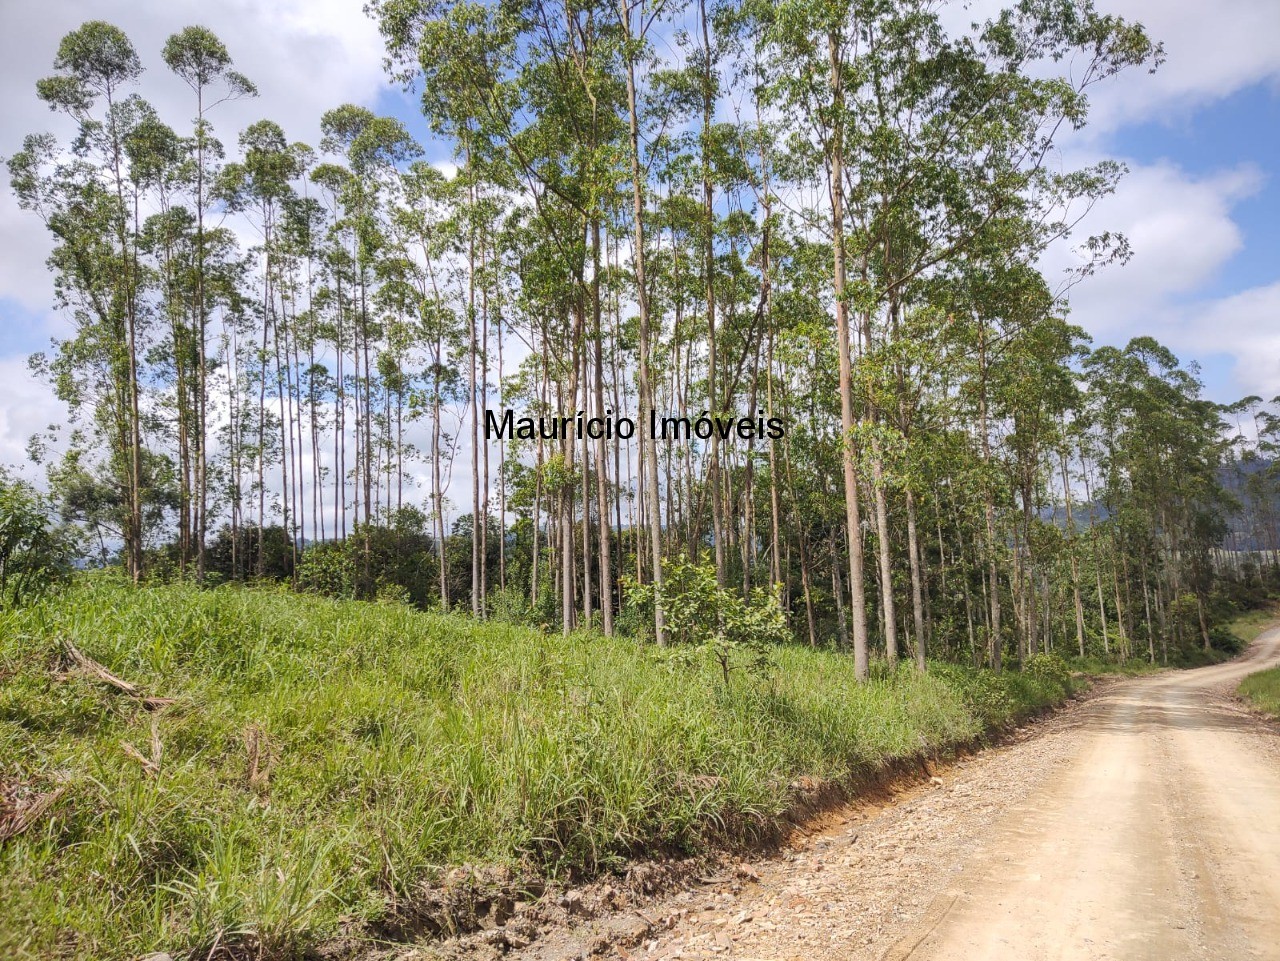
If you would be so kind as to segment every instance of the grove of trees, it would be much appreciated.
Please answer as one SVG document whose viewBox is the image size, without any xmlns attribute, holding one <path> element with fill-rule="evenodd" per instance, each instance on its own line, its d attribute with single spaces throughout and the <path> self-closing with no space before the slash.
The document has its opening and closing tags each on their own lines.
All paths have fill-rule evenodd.
<svg viewBox="0 0 1280 961">
<path fill-rule="evenodd" d="M 318 144 L 292 142 L 284 124 L 264 118 L 224 144 L 215 127 L 221 103 L 258 94 L 211 31 L 191 26 L 170 38 L 156 59 L 190 95 L 187 119 L 164 118 L 135 92 L 144 59 L 119 28 L 94 20 L 65 36 L 36 95 L 75 124 L 69 144 L 36 133 L 6 162 L 19 204 L 49 227 L 58 304 L 73 332 L 34 361 L 71 412 L 58 457 L 37 437 L 63 517 L 83 529 L 89 554 L 143 578 L 287 579 L 304 588 L 369 597 L 390 593 L 427 605 L 678 643 L 697 627 L 672 592 L 707 568 L 741 623 L 748 608 L 776 605 L 796 640 L 848 647 L 863 677 L 872 659 L 968 658 L 994 666 L 1049 651 L 1157 658 L 1213 642 L 1208 607 L 1217 575 L 1262 579 L 1280 573 L 1276 470 L 1280 405 L 1251 398 L 1230 409 L 1204 399 L 1196 374 L 1151 337 L 1097 349 L 1068 316 L 1071 285 L 1130 256 L 1124 237 L 1080 224 L 1124 174 L 1117 162 L 1067 168 L 1060 141 L 1086 124 L 1091 90 L 1158 66 L 1163 51 L 1138 25 L 1094 10 L 1090 0 L 1023 0 L 990 20 L 956 30 L 956 10 L 923 0 L 692 0 L 372 0 L 392 79 L 417 96 L 437 152 L 446 143 L 454 163 L 432 164 L 403 122 L 348 103 L 323 114 Z M 510 408 L 536 416 L 780 417 L 783 438 L 486 440 L 484 410 Z M 1043 273 L 1046 252 L 1069 243 L 1078 259 L 1069 276 Z M 1233 493 L 1222 487 L 1226 463 L 1241 465 Z"/>
</svg>

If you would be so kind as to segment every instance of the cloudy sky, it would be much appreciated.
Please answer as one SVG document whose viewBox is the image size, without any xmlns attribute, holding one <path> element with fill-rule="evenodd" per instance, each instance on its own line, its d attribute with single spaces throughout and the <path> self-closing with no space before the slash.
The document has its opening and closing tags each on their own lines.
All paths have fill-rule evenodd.
<svg viewBox="0 0 1280 961">
<path fill-rule="evenodd" d="M 1252 393 L 1269 398 L 1280 394 L 1280 29 L 1280 0 L 1098 0 L 1099 8 L 1142 22 L 1166 48 L 1168 60 L 1154 76 L 1131 74 L 1094 96 L 1093 122 L 1065 150 L 1066 163 L 1109 155 L 1125 161 L 1131 170 L 1116 195 L 1099 206 L 1088 224 L 1089 233 L 1109 229 L 1125 232 L 1135 251 L 1129 266 L 1099 274 L 1073 291 L 1071 317 L 1101 343 L 1122 343 L 1134 334 L 1151 333 L 1186 359 L 1199 361 L 1209 396 L 1224 402 Z M 225 41 L 239 69 L 259 85 L 260 99 L 222 105 L 212 118 L 223 140 L 233 144 L 236 131 L 265 116 L 281 122 L 291 140 L 318 143 L 318 118 L 330 107 L 349 101 L 398 115 L 426 137 L 412 104 L 384 81 L 378 32 L 354 0 L 0 0 L 0 82 L 5 106 L 0 118 L 0 157 L 13 153 L 27 132 L 66 130 L 34 96 L 34 82 L 49 72 L 59 38 L 87 19 L 106 19 L 127 31 L 148 68 L 141 90 L 175 126 L 191 113 L 186 88 L 168 74 L 158 55 L 166 37 L 190 23 L 207 25 Z M 44 263 L 50 245 L 39 222 L 18 209 L 5 184 L 0 191 L 0 465 L 21 463 L 30 434 L 62 420 L 60 405 L 26 370 L 26 357 L 66 330 L 51 308 L 52 283 Z M 976 19 L 995 6 L 984 1 L 948 15 Z"/>
</svg>

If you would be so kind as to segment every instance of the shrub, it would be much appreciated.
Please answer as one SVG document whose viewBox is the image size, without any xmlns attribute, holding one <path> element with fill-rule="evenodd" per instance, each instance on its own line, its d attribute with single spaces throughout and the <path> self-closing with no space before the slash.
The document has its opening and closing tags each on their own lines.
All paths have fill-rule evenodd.
<svg viewBox="0 0 1280 961">
<path fill-rule="evenodd" d="M 69 575 L 76 552 L 76 546 L 70 531 L 51 522 L 52 510 L 45 497 L 25 482 L 11 478 L 0 468 L 0 607 L 13 607 L 32 600 Z"/>
<path fill-rule="evenodd" d="M 1064 660 L 1055 654 L 1038 653 L 1030 656 L 1027 660 L 1024 667 L 1025 673 L 1032 677 L 1056 684 L 1064 689 L 1069 689 L 1070 681 L 1070 670 Z"/>
<path fill-rule="evenodd" d="M 684 557 L 664 564 L 665 578 L 663 604 L 665 625 L 675 646 L 701 653 L 715 663 L 727 688 L 733 670 L 746 670 L 760 675 L 768 668 L 770 649 L 790 639 L 785 615 L 774 594 L 759 588 L 752 592 L 750 603 L 744 601 L 738 591 L 718 588 L 712 566 L 695 564 Z M 651 615 L 654 603 L 654 586 L 628 581 L 626 591 L 630 604 Z"/>
<path fill-rule="evenodd" d="M 964 703 L 980 720 L 985 727 L 995 726 L 1007 720 L 1013 712 L 1014 702 L 1001 674 L 982 670 L 975 672 L 947 666 L 940 670 L 933 668 L 956 689 Z"/>
<path fill-rule="evenodd" d="M 488 618 L 494 621 L 514 625 L 524 625 L 530 623 L 532 610 L 524 591 L 513 587 L 508 587 L 490 591 L 488 595 Z"/>
<path fill-rule="evenodd" d="M 343 543 L 334 541 L 315 544 L 304 551 L 299 566 L 299 586 L 304 590 L 332 597 L 349 598 L 354 597 L 355 566 Z"/>
</svg>

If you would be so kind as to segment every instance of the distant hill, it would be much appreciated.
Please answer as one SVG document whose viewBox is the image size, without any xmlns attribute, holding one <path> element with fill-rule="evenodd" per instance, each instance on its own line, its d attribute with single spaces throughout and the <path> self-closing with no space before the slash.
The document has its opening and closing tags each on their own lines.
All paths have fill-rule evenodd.
<svg viewBox="0 0 1280 961">
<path fill-rule="evenodd" d="M 1224 540 L 1224 547 L 1231 550 L 1246 551 L 1275 550 L 1280 543 L 1280 464 L 1273 460 L 1261 458 L 1252 458 L 1220 468 L 1219 480 L 1223 487 L 1237 502 L 1238 508 L 1229 520 L 1231 531 Z"/>
</svg>

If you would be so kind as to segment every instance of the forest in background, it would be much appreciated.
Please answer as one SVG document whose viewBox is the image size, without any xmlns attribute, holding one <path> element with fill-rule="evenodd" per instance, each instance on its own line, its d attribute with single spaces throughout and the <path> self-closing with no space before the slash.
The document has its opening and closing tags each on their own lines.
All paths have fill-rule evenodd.
<svg viewBox="0 0 1280 961">
<path fill-rule="evenodd" d="M 49 227 L 58 304 L 73 332 L 34 361 L 72 413 L 69 437 L 33 439 L 33 455 L 48 464 L 49 502 L 15 482 L 4 486 L 11 524 L 0 579 L 6 599 L 23 591 L 21 558 L 66 552 L 39 515 L 56 510 L 98 563 L 120 563 L 134 582 L 279 580 L 329 595 L 397 599 L 568 631 L 582 628 L 726 648 L 788 638 L 851 649 L 859 678 L 874 657 L 971 659 L 994 667 L 1042 652 L 1160 659 L 1210 647 L 1224 573 L 1237 594 L 1259 593 L 1280 569 L 1276 470 L 1280 407 L 1253 397 L 1227 408 L 1204 398 L 1195 371 L 1150 337 L 1098 348 L 1068 319 L 1069 288 L 1098 269 L 1119 269 L 1131 252 L 1124 237 L 1080 224 L 1124 174 L 1116 162 L 1066 169 L 1060 142 L 1086 123 L 1090 89 L 1159 65 L 1161 48 L 1139 27 L 1074 0 L 1026 0 L 972 29 L 949 30 L 935 4 L 920 2 L 480 3 L 379 0 L 369 6 L 386 39 L 389 75 L 417 95 L 434 139 L 453 148 L 455 166 L 432 166 L 401 121 L 346 104 L 324 114 L 319 145 L 291 143 L 281 122 L 261 120 L 224 145 L 214 127 L 220 102 L 257 95 L 217 36 L 198 26 L 172 36 L 157 59 L 190 93 L 191 117 L 166 121 L 132 91 L 145 63 L 120 29 L 94 20 L 65 37 L 36 94 L 77 127 L 69 144 L 36 133 L 6 162 L 19 203 Z M 778 416 L 787 435 L 739 442 L 484 441 L 485 407 L 554 415 Z M 1079 254 L 1072 274 L 1045 276 L 1045 252 L 1066 242 Z"/>
</svg>

